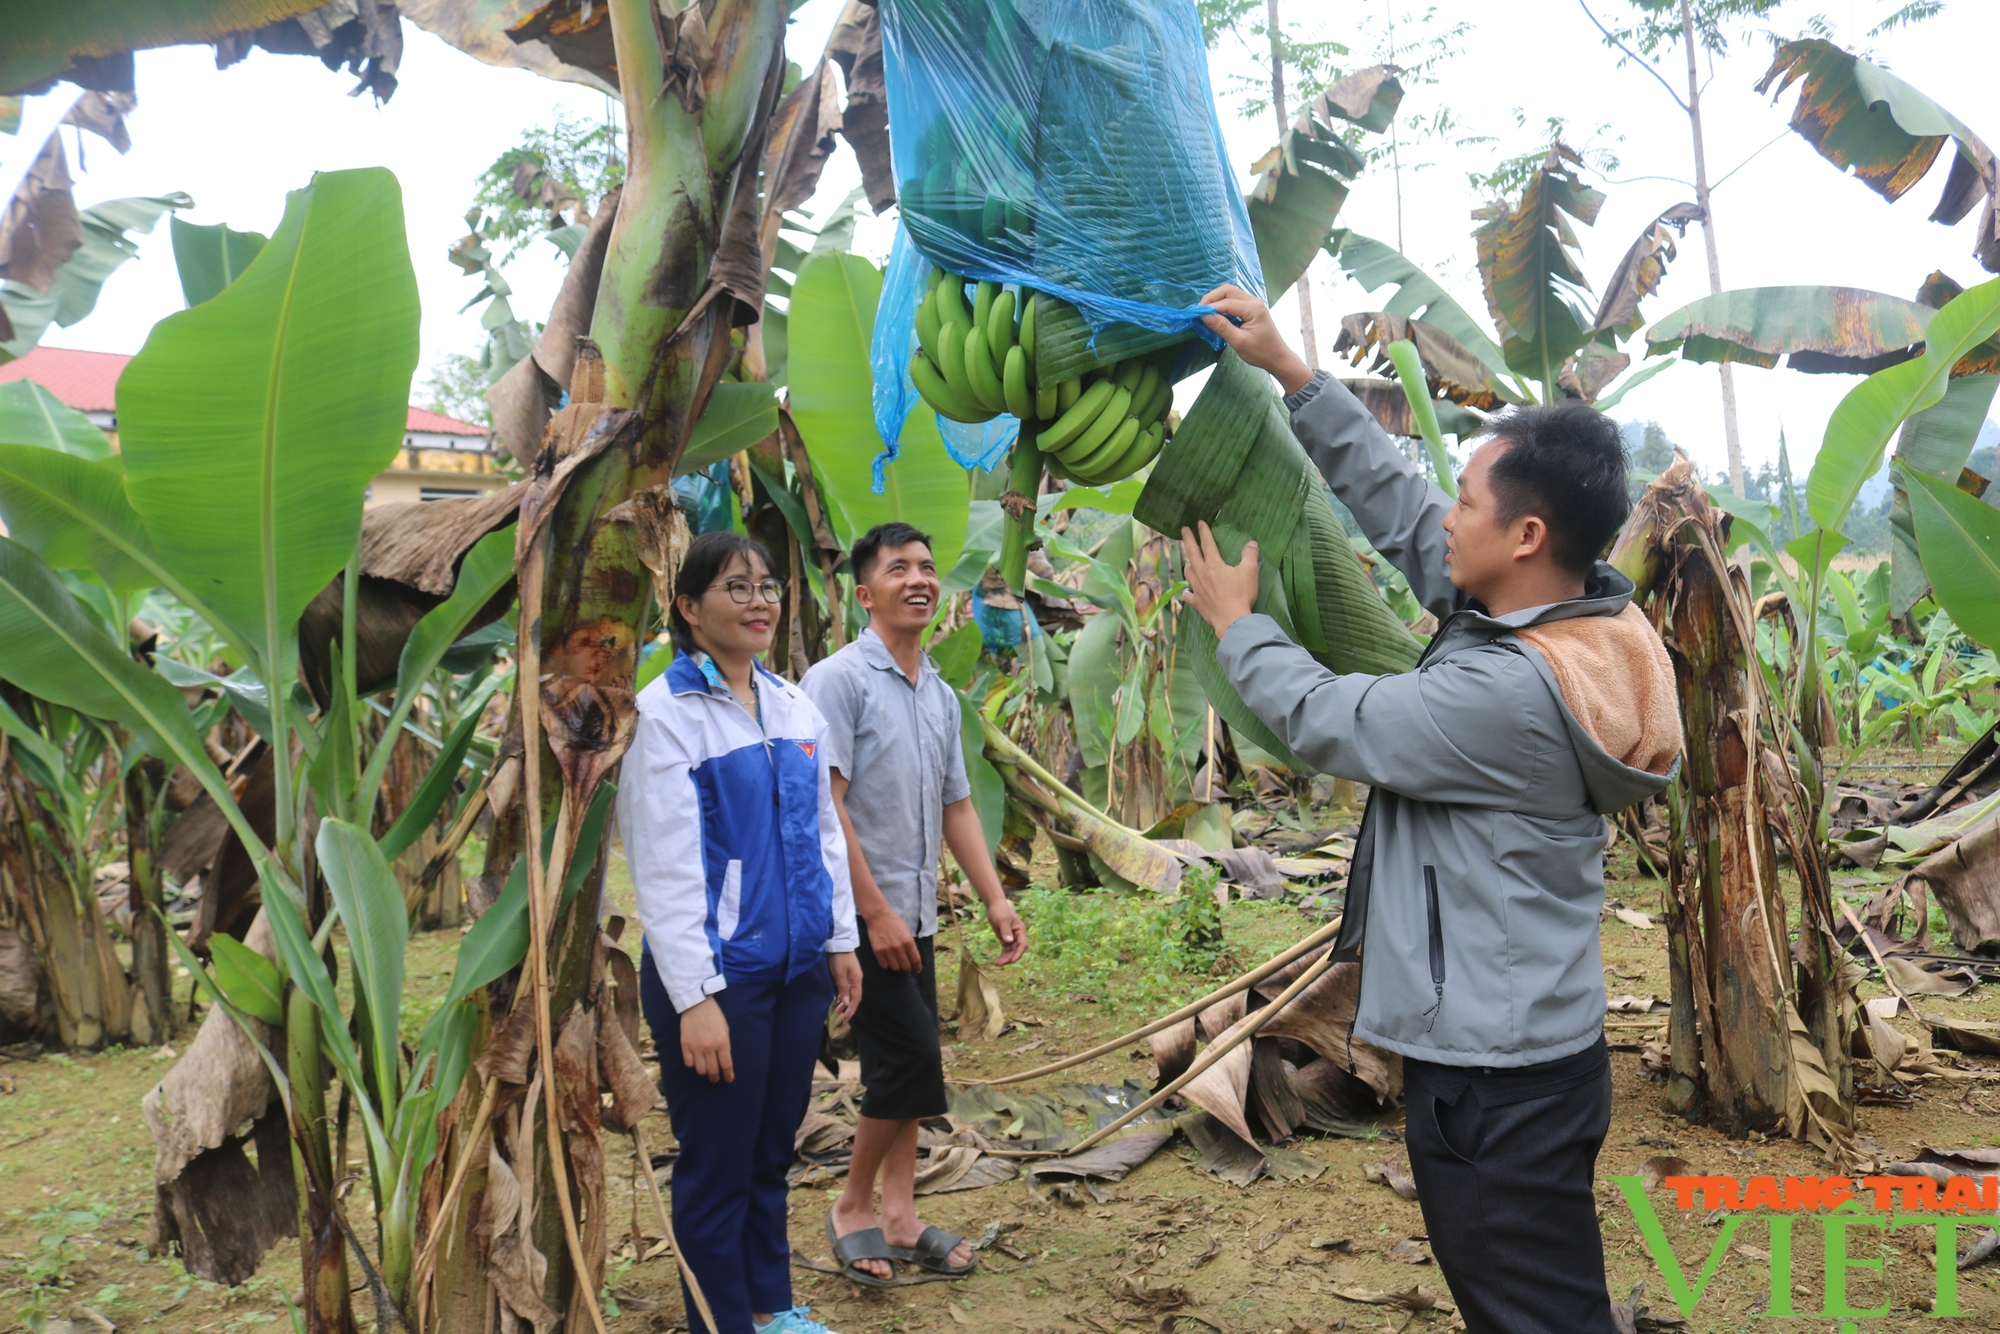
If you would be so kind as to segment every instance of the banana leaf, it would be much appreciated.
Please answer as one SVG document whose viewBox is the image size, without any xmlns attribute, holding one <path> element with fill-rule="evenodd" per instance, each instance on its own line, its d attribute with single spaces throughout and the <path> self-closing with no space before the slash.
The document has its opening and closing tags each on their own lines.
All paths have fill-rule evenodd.
<svg viewBox="0 0 2000 1334">
<path fill-rule="evenodd" d="M 177 215 L 170 220 L 170 234 L 186 306 L 193 307 L 211 298 L 228 286 L 245 270 L 269 239 L 261 233 L 235 231 L 224 224 L 200 225 L 187 223 Z"/>
<path fill-rule="evenodd" d="M 341 568 L 356 547 L 363 491 L 401 447 L 418 347 L 418 298 L 406 241 L 400 185 L 386 169 L 322 172 L 289 198 L 279 229 L 239 278 L 213 298 L 160 321 L 121 378 L 118 394 L 127 498 L 143 520 L 161 563 L 201 593 L 217 629 L 254 658 L 264 681 L 290 680 L 295 627 L 306 605 Z"/>
<path fill-rule="evenodd" d="M 1474 217 L 1487 219 L 1474 235 L 1489 309 L 1502 336 L 1502 350 L 1510 370 L 1544 384 L 1552 396 L 1561 364 L 1586 342 L 1593 319 L 1582 299 L 1590 287 L 1578 263 L 1579 245 L 1568 218 L 1592 225 L 1605 198 L 1602 193 L 1584 184 L 1577 170 L 1582 159 L 1558 142 L 1531 178 L 1517 206 L 1503 202 L 1475 211 Z"/>
<path fill-rule="evenodd" d="M 1171 537 L 1208 521 L 1226 558 L 1236 560 L 1246 542 L 1256 540 L 1263 554 L 1257 610 L 1276 619 L 1285 632 L 1332 672 L 1394 673 L 1414 667 L 1421 647 L 1382 597 L 1359 563 L 1333 510 L 1325 487 L 1290 428 L 1288 418 L 1267 377 L 1230 352 L 1224 354 L 1173 440 L 1163 451 L 1133 513 L 1138 520 Z M 1200 617 L 1184 612 L 1179 622 L 1183 643 L 1205 696 L 1230 725 L 1295 769 L 1307 769 L 1243 703 L 1215 662 L 1216 640 Z"/>
<path fill-rule="evenodd" d="M 1777 96 L 1802 79 L 1790 126 L 1830 162 L 1890 201 L 1898 199 L 1928 173 L 1948 139 L 1956 146 L 1951 169 L 1931 220 L 1948 225 L 1958 223 L 1982 199 L 1985 207 L 1975 252 L 1988 272 L 2000 271 L 2000 235 L 1996 235 L 1996 188 L 2000 183 L 1993 150 L 1959 119 L 1901 78 L 1824 40 L 1808 39 L 1782 44 L 1756 90 Z"/>
<path fill-rule="evenodd" d="M 1936 599 L 1969 637 L 1986 648 L 2000 649 L 2000 512 L 1948 483 L 1920 473 L 1905 473 L 1920 553 Z"/>
<path fill-rule="evenodd" d="M 1678 349 L 1687 361 L 1736 362 L 1769 369 L 1784 355 L 1790 369 L 1811 373 L 1869 374 L 1920 355 L 1933 309 L 1883 293 L 1851 288 L 1816 286 L 1783 286 L 1737 289 L 1702 298 L 1655 322 L 1644 334 L 1650 357 Z"/>
<path fill-rule="evenodd" d="M 941 572 L 951 570 L 964 546 L 968 519 L 968 477 L 945 451 L 932 410 L 920 402 L 905 421 L 898 458 L 882 467 L 878 491 L 876 463 L 882 444 L 874 423 L 869 352 L 882 282 L 881 271 L 863 257 L 839 252 L 812 257 L 800 271 L 790 306 L 790 320 L 799 335 L 791 349 L 790 408 L 813 465 L 837 539 L 848 545 L 876 524 L 894 520 L 910 521 L 933 536 L 932 551 Z"/>
<path fill-rule="evenodd" d="M 84 414 L 67 406 L 41 385 L 26 379 L 0 384 L 0 443 L 31 445 L 94 460 L 103 460 L 111 454 L 110 441 Z"/>
<path fill-rule="evenodd" d="M 1502 349 L 1485 328 L 1434 279 L 1389 244 L 1347 230 L 1336 234 L 1327 247 L 1351 278 L 1369 292 L 1391 284 L 1398 289 L 1381 308 L 1385 313 L 1423 319 L 1470 352 L 1496 381 L 1510 372 Z M 1521 402 L 1519 395 L 1500 390 L 1509 402 Z"/>
</svg>

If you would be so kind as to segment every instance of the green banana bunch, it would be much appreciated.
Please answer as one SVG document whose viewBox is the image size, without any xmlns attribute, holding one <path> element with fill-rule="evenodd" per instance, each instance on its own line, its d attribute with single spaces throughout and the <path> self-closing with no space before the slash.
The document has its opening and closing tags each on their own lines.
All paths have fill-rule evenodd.
<svg viewBox="0 0 2000 1334">
<path fill-rule="evenodd" d="M 1119 361 L 1080 378 L 1082 386 L 1072 401 L 1038 437 L 1051 470 L 1075 482 L 1098 487 L 1122 479 L 1150 463 L 1164 445 L 1168 430 L 1167 413 L 1172 401 L 1172 387 L 1154 364 L 1137 357 Z"/>
<path fill-rule="evenodd" d="M 1038 442 L 1050 470 L 1071 480 L 1097 486 L 1120 480 L 1152 461 L 1166 440 L 1173 388 L 1155 366 L 1134 356 L 1052 384 L 1039 384 L 1035 373 L 1036 325 L 1045 296 L 1007 290 L 990 281 L 978 282 L 970 309 L 965 303 L 965 278 L 933 268 L 914 321 L 919 346 L 910 371 L 919 393 L 941 415 L 960 422 L 981 423 L 1005 411 L 1026 423 L 1043 423 Z"/>
</svg>

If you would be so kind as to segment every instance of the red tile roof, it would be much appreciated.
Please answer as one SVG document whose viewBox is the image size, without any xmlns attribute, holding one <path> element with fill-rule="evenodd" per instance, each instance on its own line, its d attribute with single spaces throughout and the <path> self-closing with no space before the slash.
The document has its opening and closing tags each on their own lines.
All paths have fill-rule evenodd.
<svg viewBox="0 0 2000 1334">
<path fill-rule="evenodd" d="M 131 355 L 38 346 L 22 357 L 0 366 L 0 382 L 27 379 L 41 385 L 67 406 L 82 412 L 115 412 L 115 386 Z M 406 431 L 484 437 L 489 433 L 485 428 L 417 407 L 409 407 Z"/>
<path fill-rule="evenodd" d="M 445 415 L 412 406 L 408 411 L 407 430 L 413 432 L 425 432 L 471 436 L 485 436 L 489 433 L 485 428 L 460 421 Z"/>
<path fill-rule="evenodd" d="M 127 355 L 38 346 L 24 356 L 0 366 L 0 382 L 26 379 L 41 385 L 67 406 L 82 412 L 115 412 L 115 384 L 131 357 Z"/>
</svg>

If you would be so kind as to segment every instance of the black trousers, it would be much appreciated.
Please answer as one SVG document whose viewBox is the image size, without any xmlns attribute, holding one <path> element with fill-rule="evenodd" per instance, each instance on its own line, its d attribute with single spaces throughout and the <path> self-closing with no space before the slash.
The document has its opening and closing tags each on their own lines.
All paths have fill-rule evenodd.
<svg viewBox="0 0 2000 1334">
<path fill-rule="evenodd" d="M 863 978 L 862 997 L 852 1022 L 857 1043 L 863 1094 L 858 1111 L 862 1116 L 886 1120 L 912 1120 L 944 1115 L 948 1105 L 942 1062 L 933 936 L 915 938 L 922 961 L 921 971 L 914 973 L 887 970 L 878 963 L 863 923 L 857 955 Z"/>
<path fill-rule="evenodd" d="M 1608 1056 L 1602 1044 L 1549 1066 L 1484 1072 L 1406 1060 L 1407 1148 L 1431 1247 L 1470 1334 L 1614 1334 L 1593 1188 L 1595 1163 L 1610 1122 L 1611 1084 Z"/>
</svg>

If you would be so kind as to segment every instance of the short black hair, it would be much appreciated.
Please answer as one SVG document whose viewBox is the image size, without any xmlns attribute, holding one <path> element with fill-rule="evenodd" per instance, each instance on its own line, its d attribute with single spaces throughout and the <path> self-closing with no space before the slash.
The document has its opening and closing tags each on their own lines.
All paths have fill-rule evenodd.
<svg viewBox="0 0 2000 1334">
<path fill-rule="evenodd" d="M 770 553 L 759 541 L 726 529 L 699 535 L 690 545 L 675 579 L 675 605 L 668 609 L 669 632 L 678 653 L 698 652 L 691 628 L 678 608 L 678 598 L 684 595 L 698 600 L 716 581 L 739 554 L 760 561 L 767 576 L 775 570 Z"/>
<path fill-rule="evenodd" d="M 1492 464 L 1488 475 L 1503 525 L 1531 512 L 1546 522 L 1552 556 L 1560 568 L 1586 575 L 1625 522 L 1630 510 L 1627 450 L 1618 424 L 1588 404 L 1573 400 L 1552 405 L 1513 408 L 1492 422 L 1489 435 L 1506 446 Z"/>
<path fill-rule="evenodd" d="M 907 523 L 900 521 L 892 521 L 874 526 L 854 543 L 850 553 L 850 567 L 856 583 L 866 583 L 870 578 L 882 552 L 899 548 L 913 542 L 920 542 L 928 548 L 932 547 L 932 537 Z"/>
</svg>

